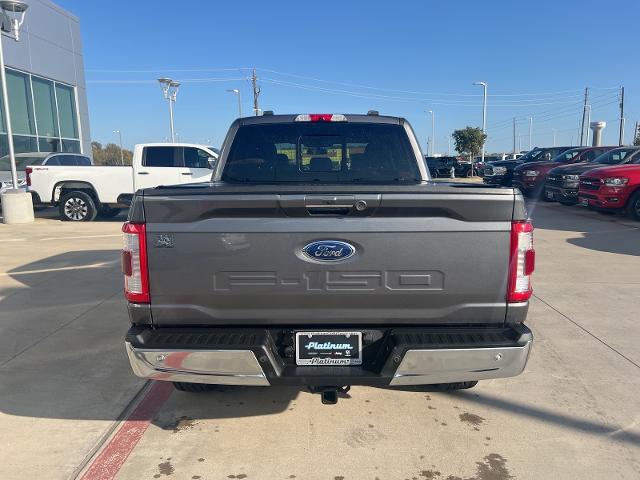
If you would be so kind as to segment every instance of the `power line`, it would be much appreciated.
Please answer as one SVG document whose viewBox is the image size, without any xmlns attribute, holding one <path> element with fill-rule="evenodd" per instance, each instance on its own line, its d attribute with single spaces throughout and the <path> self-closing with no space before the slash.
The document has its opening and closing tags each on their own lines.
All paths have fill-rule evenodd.
<svg viewBox="0 0 640 480">
<path fill-rule="evenodd" d="M 482 94 L 466 94 L 437 92 L 427 92 L 393 89 L 388 89 L 366 85 L 334 81 L 329 80 L 277 71 L 270 69 L 259 68 L 258 70 L 270 73 L 319 82 L 352 87 L 391 92 L 424 95 L 460 96 L 463 97 L 482 97 Z M 582 90 L 562 90 L 564 91 L 529 93 L 507 94 L 492 94 L 491 97 L 512 97 L 523 96 L 558 95 L 568 93 L 578 93 Z M 616 89 L 619 87 L 603 87 L 603 89 Z M 581 93 L 576 96 L 581 96 Z"/>
<path fill-rule="evenodd" d="M 158 80 L 87 80 L 87 83 L 94 84 L 156 84 Z M 238 77 L 234 78 L 227 77 L 223 78 L 194 78 L 180 79 L 179 82 L 184 83 L 202 83 L 217 82 L 234 81 L 243 80 L 247 77 Z"/>
<path fill-rule="evenodd" d="M 281 80 L 263 76 L 262 80 L 266 82 L 281 86 L 321 92 L 330 94 L 350 96 L 360 98 L 411 103 L 418 102 L 427 102 L 434 105 L 446 106 L 477 107 L 478 104 L 460 100 L 447 100 L 431 98 L 417 97 L 403 97 L 386 95 L 371 93 L 366 93 L 334 88 L 323 87 Z M 526 103 L 501 103 L 492 103 L 491 107 L 530 107 L 560 104 L 571 104 L 575 101 L 543 102 L 538 101 L 543 99 L 519 100 Z"/>
<path fill-rule="evenodd" d="M 193 73 L 204 72 L 232 71 L 245 70 L 252 70 L 248 67 L 238 67 L 236 68 L 217 68 L 195 69 L 172 69 L 162 68 L 158 69 L 136 70 L 117 70 L 107 69 L 87 69 L 86 72 L 107 73 L 147 73 L 170 72 L 189 72 Z"/>
</svg>

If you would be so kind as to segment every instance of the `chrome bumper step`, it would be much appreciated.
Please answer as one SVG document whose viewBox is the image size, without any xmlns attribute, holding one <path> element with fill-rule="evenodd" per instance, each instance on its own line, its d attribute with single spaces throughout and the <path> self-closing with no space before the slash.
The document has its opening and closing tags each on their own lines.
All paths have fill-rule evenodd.
<svg viewBox="0 0 640 480">
<path fill-rule="evenodd" d="M 526 326 L 518 324 L 507 327 L 438 327 L 383 329 L 377 327 L 363 328 L 363 338 L 368 340 L 363 347 L 365 361 L 361 367 L 296 366 L 295 360 L 286 354 L 291 351 L 288 341 L 296 329 L 266 328 L 229 329 L 219 328 L 167 328 L 131 327 L 125 343 L 127 354 L 134 373 L 141 377 L 164 381 L 253 386 L 284 385 L 332 386 L 351 385 L 396 386 L 447 383 L 510 377 L 520 374 L 525 368 L 533 341 L 532 334 Z"/>
</svg>

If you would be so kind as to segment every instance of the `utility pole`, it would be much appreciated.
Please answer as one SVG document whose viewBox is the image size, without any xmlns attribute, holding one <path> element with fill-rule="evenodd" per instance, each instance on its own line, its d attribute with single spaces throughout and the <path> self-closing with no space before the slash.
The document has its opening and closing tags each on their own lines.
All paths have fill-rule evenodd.
<svg viewBox="0 0 640 480">
<path fill-rule="evenodd" d="M 586 110 L 588 102 L 589 87 L 585 87 L 585 92 L 583 108 L 582 117 L 581 127 L 580 138 L 580 146 L 583 146 L 584 144 L 583 142 L 584 138 Z"/>
<path fill-rule="evenodd" d="M 513 119 L 513 158 L 515 158 L 517 152 L 516 151 L 516 119 L 514 116 Z"/>
<path fill-rule="evenodd" d="M 625 126 L 624 109 L 624 87 L 621 87 L 620 108 L 620 119 L 619 142 L 619 146 L 622 146 L 624 142 L 624 130 Z"/>
<path fill-rule="evenodd" d="M 258 116 L 260 111 L 259 106 L 258 98 L 261 92 L 261 88 L 257 86 L 257 79 L 256 70 L 257 69 L 253 68 L 252 73 L 252 79 L 251 77 L 252 83 L 253 96 L 254 112 L 255 116 Z"/>
<path fill-rule="evenodd" d="M 533 118 L 531 115 L 529 118 L 529 150 L 533 149 L 532 148 L 532 132 Z"/>
<path fill-rule="evenodd" d="M 556 144 L 556 134 L 557 130 L 555 129 L 552 130 L 553 136 L 553 145 L 555 148 Z"/>
</svg>

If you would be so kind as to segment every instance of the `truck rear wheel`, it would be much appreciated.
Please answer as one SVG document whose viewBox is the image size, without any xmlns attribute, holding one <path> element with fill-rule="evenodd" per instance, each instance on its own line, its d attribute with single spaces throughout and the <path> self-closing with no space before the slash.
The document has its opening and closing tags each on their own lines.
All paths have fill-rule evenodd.
<svg viewBox="0 0 640 480">
<path fill-rule="evenodd" d="M 97 214 L 97 209 L 94 201 L 90 195 L 82 191 L 71 191 L 63 195 L 59 202 L 59 211 L 61 219 L 65 221 L 74 221 L 78 222 L 82 221 L 86 222 L 94 220 Z"/>
<path fill-rule="evenodd" d="M 183 382 L 173 382 L 173 385 L 176 390 L 186 392 L 205 392 L 213 390 L 215 386 L 210 384 L 191 383 Z"/>
<path fill-rule="evenodd" d="M 477 385 L 478 381 L 468 381 L 466 382 L 458 382 L 452 383 L 436 384 L 435 386 L 438 390 L 445 391 L 453 391 L 472 388 Z"/>
</svg>

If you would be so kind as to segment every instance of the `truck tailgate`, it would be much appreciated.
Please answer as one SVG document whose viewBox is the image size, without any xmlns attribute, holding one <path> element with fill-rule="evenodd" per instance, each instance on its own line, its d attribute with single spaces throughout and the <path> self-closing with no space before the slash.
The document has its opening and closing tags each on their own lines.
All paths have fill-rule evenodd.
<svg viewBox="0 0 640 480">
<path fill-rule="evenodd" d="M 204 189 L 201 195 L 174 195 L 170 192 L 144 196 L 144 213 L 147 225 L 148 262 L 153 322 L 158 325 L 371 325 L 391 322 L 401 325 L 502 323 L 505 319 L 510 233 L 515 197 L 512 190 L 479 189 L 471 192 L 439 187 L 430 193 L 397 193 L 381 191 L 354 192 L 274 193 L 258 189 L 253 193 L 213 193 Z M 356 250 L 350 258 L 333 262 L 316 261 L 302 252 L 311 243 L 325 240 L 346 242 Z M 347 215 L 337 209 L 342 204 L 354 205 L 363 200 L 367 206 L 359 212 L 353 207 Z M 337 208 L 312 208 L 328 202 Z"/>
</svg>

